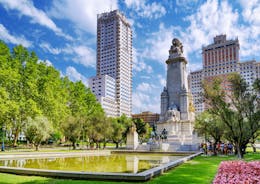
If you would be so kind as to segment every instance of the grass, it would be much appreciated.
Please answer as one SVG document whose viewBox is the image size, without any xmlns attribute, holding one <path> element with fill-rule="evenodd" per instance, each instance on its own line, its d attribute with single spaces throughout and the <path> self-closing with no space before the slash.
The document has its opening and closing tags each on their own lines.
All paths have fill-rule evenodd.
<svg viewBox="0 0 260 184">
<path fill-rule="evenodd" d="M 196 184 L 196 183 L 201 184 L 208 184 L 212 182 L 217 171 L 219 165 L 221 161 L 228 160 L 234 160 L 237 158 L 233 156 L 199 156 L 194 159 L 183 164 L 173 169 L 166 173 L 145 183 L 148 184 L 157 184 L 161 183 L 168 184 L 172 184 L 176 183 L 181 184 L 187 184 L 191 183 Z M 99 181 L 90 181 L 72 180 L 56 179 L 40 177 L 30 176 L 19 176 L 10 174 L 6 174 L 0 173 L 0 184 L 96 184 L 127 184 L 125 183 L 131 184 L 128 182 L 121 182 Z M 245 160 L 248 161 L 256 160 L 260 160 L 260 152 L 256 153 L 249 153 L 245 155 Z"/>
</svg>

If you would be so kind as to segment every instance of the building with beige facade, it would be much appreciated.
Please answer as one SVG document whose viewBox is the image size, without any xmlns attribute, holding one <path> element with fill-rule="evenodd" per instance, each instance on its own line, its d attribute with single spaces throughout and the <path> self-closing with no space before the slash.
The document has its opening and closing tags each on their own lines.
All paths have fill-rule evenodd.
<svg viewBox="0 0 260 184">
<path fill-rule="evenodd" d="M 132 117 L 134 119 L 138 119 L 138 118 L 143 120 L 144 122 L 149 123 L 149 125 L 152 127 L 153 126 L 155 122 L 159 121 L 159 116 L 161 116 L 157 113 L 155 113 L 147 111 L 146 112 L 142 112 L 138 114 L 133 114 Z"/>
</svg>

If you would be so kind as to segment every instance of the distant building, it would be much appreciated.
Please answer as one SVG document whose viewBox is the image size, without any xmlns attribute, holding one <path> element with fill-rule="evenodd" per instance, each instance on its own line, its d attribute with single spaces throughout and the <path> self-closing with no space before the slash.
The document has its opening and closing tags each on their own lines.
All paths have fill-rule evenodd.
<svg viewBox="0 0 260 184">
<path fill-rule="evenodd" d="M 148 111 L 144 112 L 143 112 L 139 114 L 133 114 L 132 117 L 134 119 L 138 119 L 138 118 L 143 120 L 144 122 L 149 123 L 149 125 L 152 127 L 153 126 L 155 122 L 159 121 L 159 116 L 161 116 L 157 113 L 153 113 Z"/>
<path fill-rule="evenodd" d="M 241 75 L 246 81 L 249 86 L 253 86 L 252 85 L 255 79 L 260 77 L 260 63 L 254 60 L 242 62 L 240 62 L 239 57 L 239 50 L 240 48 L 238 39 L 232 40 L 227 40 L 225 35 L 219 35 L 214 38 L 214 43 L 211 44 L 202 48 L 202 53 L 203 67 L 201 70 L 195 71 L 190 72 L 189 77 L 189 83 L 191 91 L 193 96 L 193 100 L 195 108 L 195 112 L 199 113 L 205 110 L 206 106 L 203 102 L 201 94 L 202 94 L 202 81 L 205 80 L 209 81 L 213 79 L 213 78 L 217 76 L 222 78 L 223 82 L 221 83 L 222 87 L 227 93 L 230 92 L 229 82 L 227 80 L 227 75 L 231 73 L 236 72 L 240 73 Z"/>
<path fill-rule="evenodd" d="M 255 78 L 260 78 L 258 77 L 257 76 L 257 72 L 256 67 L 257 69 L 257 64 L 255 60 L 251 60 L 251 61 L 240 62 L 238 63 L 239 65 L 239 72 L 241 76 L 245 79 L 246 83 L 250 86 L 252 86 L 254 82 L 257 79 Z M 259 66 L 259 63 L 258 64 Z"/>
<path fill-rule="evenodd" d="M 92 91 L 95 95 L 97 99 L 102 105 L 102 106 L 105 111 L 107 116 L 113 117 L 117 116 L 117 112 L 116 93 L 116 84 L 115 86 L 116 80 L 108 75 L 102 75 L 100 76 L 96 76 L 89 79 L 89 86 Z"/>
<path fill-rule="evenodd" d="M 97 77 L 95 78 L 99 78 L 104 75 L 110 76 L 112 78 L 106 77 L 102 78 L 105 80 L 107 79 L 111 82 L 111 78 L 115 79 L 114 80 L 115 96 L 114 102 L 110 106 L 109 103 L 108 98 L 104 98 L 105 93 L 97 93 L 96 89 L 94 94 L 102 94 L 97 96 L 97 98 L 101 98 L 100 102 L 102 106 L 105 110 L 106 114 L 110 116 L 120 116 L 124 114 L 130 118 L 132 111 L 132 31 L 130 25 L 125 17 L 119 10 L 115 10 L 110 12 L 99 14 L 97 16 L 97 61 L 96 65 Z M 100 89 L 107 90 L 111 89 L 105 87 L 101 85 Z M 102 85 L 109 83 L 103 81 Z M 95 90 L 91 87 L 92 91 Z M 109 100 L 113 100 L 110 97 Z"/>
<path fill-rule="evenodd" d="M 189 82 L 189 89 L 191 90 L 193 99 L 193 104 L 195 109 L 197 113 L 199 112 L 203 112 L 204 108 L 204 103 L 202 101 L 202 84 L 203 74 L 203 70 L 201 69 L 202 70 L 198 70 L 191 73 L 188 78 Z"/>
</svg>

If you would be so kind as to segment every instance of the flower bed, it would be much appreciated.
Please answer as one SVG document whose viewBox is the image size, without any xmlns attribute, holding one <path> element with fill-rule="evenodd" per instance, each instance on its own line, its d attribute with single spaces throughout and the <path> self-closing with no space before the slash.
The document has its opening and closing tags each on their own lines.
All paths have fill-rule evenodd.
<svg viewBox="0 0 260 184">
<path fill-rule="evenodd" d="M 213 184 L 259 184 L 260 182 L 260 161 L 245 162 L 243 161 L 222 161 L 220 165 L 218 172 L 213 182 Z"/>
</svg>

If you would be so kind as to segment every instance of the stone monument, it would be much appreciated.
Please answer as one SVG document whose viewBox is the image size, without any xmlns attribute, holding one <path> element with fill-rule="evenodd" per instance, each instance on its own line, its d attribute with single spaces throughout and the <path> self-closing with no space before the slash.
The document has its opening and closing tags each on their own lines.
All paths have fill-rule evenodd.
<svg viewBox="0 0 260 184">
<path fill-rule="evenodd" d="M 138 139 L 138 133 L 136 131 L 136 127 L 134 123 L 133 123 L 128 132 L 127 135 L 126 147 L 127 149 L 131 149 L 136 150 L 136 148 L 137 148 L 139 144 Z"/>
<path fill-rule="evenodd" d="M 186 69 L 187 61 L 183 54 L 183 46 L 181 42 L 176 38 L 172 39 L 172 44 L 169 51 L 169 57 L 166 61 L 167 67 L 167 75 L 166 86 L 161 94 L 161 108 L 160 119 L 157 123 L 157 130 L 160 135 L 165 129 L 167 132 L 167 141 L 170 145 L 169 149 L 173 151 L 186 151 L 195 146 L 194 146 L 197 140 L 194 134 L 193 129 L 195 117 L 194 110 L 191 93 L 188 87 L 188 80 L 187 73 Z M 185 146 L 180 145 L 186 145 L 186 149 Z"/>
</svg>

